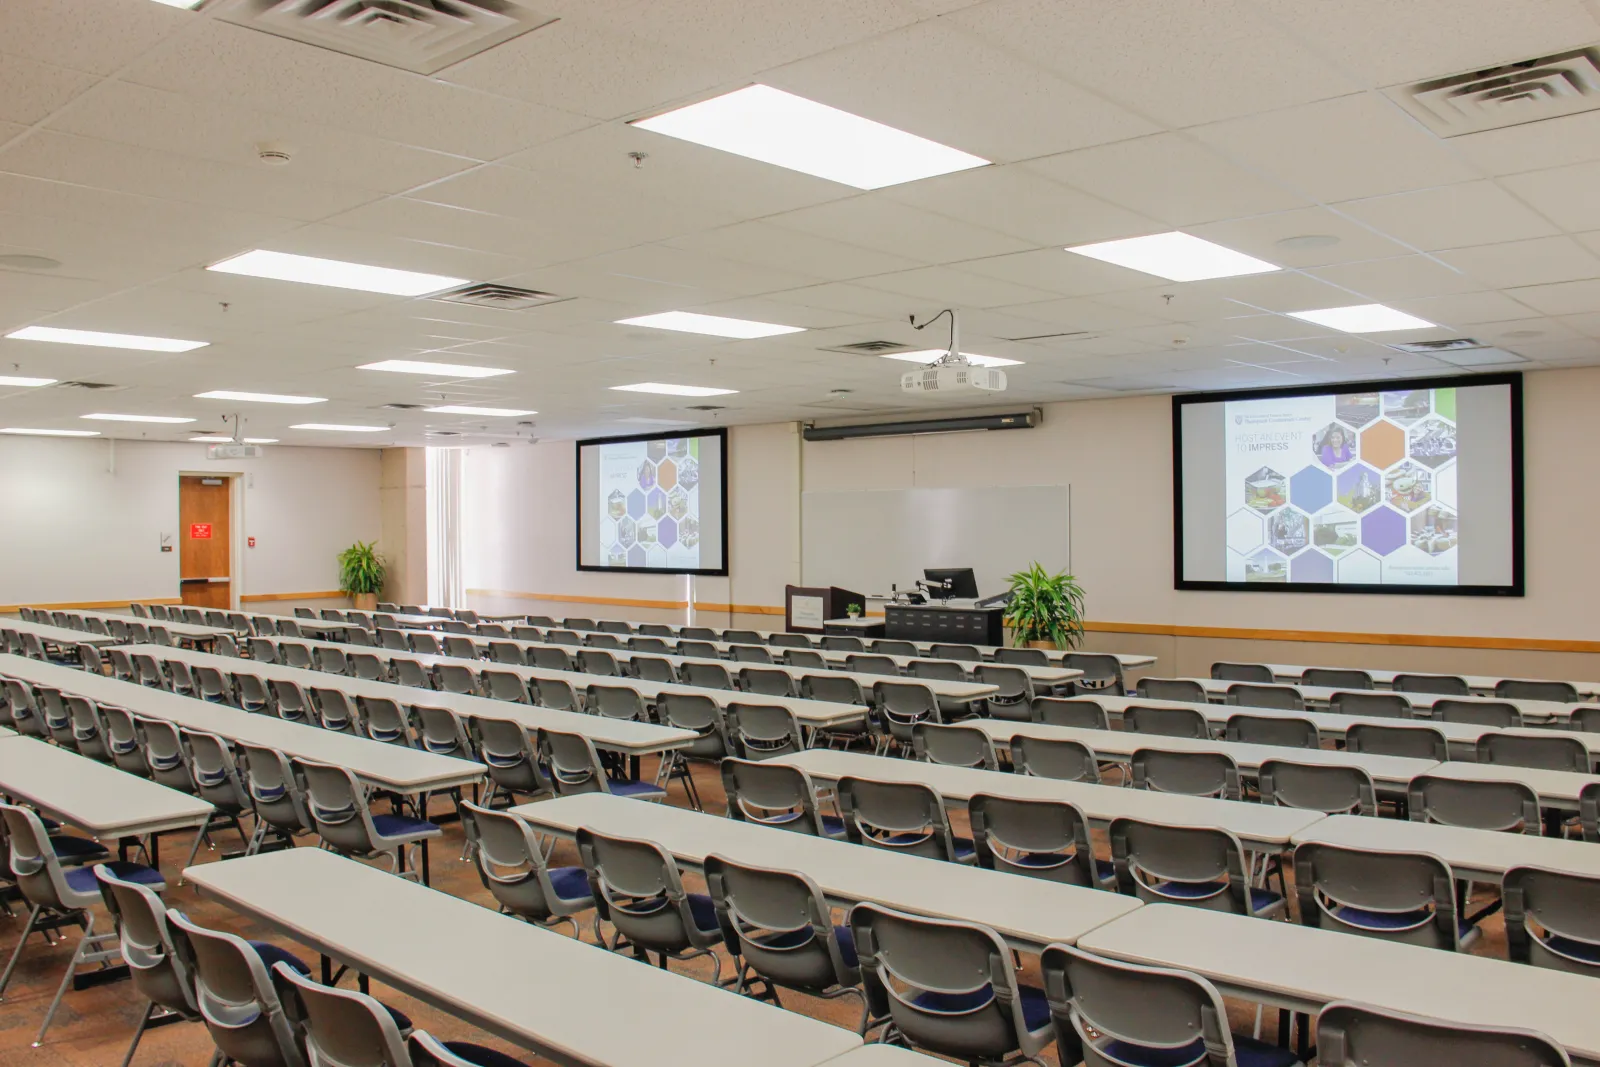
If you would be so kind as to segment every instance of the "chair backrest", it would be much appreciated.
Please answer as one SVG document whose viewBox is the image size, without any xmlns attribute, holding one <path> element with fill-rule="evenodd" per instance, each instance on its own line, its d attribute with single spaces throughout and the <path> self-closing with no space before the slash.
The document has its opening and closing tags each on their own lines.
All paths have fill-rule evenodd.
<svg viewBox="0 0 1600 1067">
<path fill-rule="evenodd" d="M 1501 888 L 1510 960 L 1586 975 L 1600 975 L 1600 879 L 1542 868 L 1516 867 L 1505 872 Z"/>
<path fill-rule="evenodd" d="M 845 666 L 851 672 L 897 677 L 901 674 L 898 665 L 891 656 L 866 653 L 851 653 L 846 657 Z"/>
<path fill-rule="evenodd" d="M 432 673 L 437 688 L 441 691 L 465 695 L 475 695 L 478 690 L 478 679 L 473 669 L 462 663 L 439 663 L 434 665 Z"/>
<path fill-rule="evenodd" d="M 739 688 L 746 692 L 769 696 L 792 697 L 797 694 L 794 679 L 787 671 L 772 667 L 747 667 L 739 669 L 738 680 Z"/>
<path fill-rule="evenodd" d="M 719 651 L 711 639 L 702 640 L 694 639 L 680 639 L 676 653 L 680 656 L 714 660 L 720 657 Z"/>
<path fill-rule="evenodd" d="M 659 653 L 667 653 L 669 649 L 666 639 L 660 636 L 633 636 L 627 642 L 628 649 L 632 651 Z"/>
<path fill-rule="evenodd" d="M 250 658 L 263 663 L 278 663 L 278 658 L 276 642 L 268 637 L 252 636 L 247 641 L 247 646 Z"/>
<path fill-rule="evenodd" d="M 1050 661 L 1047 653 L 1044 649 L 1024 647 L 1000 647 L 995 650 L 994 662 L 1018 666 L 1048 666 Z"/>
<path fill-rule="evenodd" d="M 474 627 L 474 631 L 477 635 L 488 638 L 506 639 L 512 636 L 511 626 L 504 622 L 478 622 Z"/>
<path fill-rule="evenodd" d="M 474 755 L 464 722 L 459 715 L 450 708 L 423 704 L 412 704 L 409 709 L 418 747 L 430 753 L 471 759 Z"/>
<path fill-rule="evenodd" d="M 295 772 L 305 782 L 305 806 L 318 835 L 337 851 L 359 854 L 368 854 L 379 850 L 378 835 L 368 805 L 366 789 L 348 768 L 293 758 L 291 762 Z"/>
<path fill-rule="evenodd" d="M 327 673 L 344 676 L 349 674 L 349 666 L 343 649 L 324 646 L 316 646 L 313 650 L 315 665 L 317 669 Z"/>
<path fill-rule="evenodd" d="M 1298 690 L 1291 686 L 1271 684 L 1235 683 L 1227 689 L 1226 702 L 1233 705 L 1259 707 L 1295 711 L 1304 710 L 1304 702 Z"/>
<path fill-rule="evenodd" d="M 394 651 L 410 651 L 410 646 L 407 640 L 406 632 L 398 629 L 384 628 L 378 628 L 377 633 L 379 647 Z"/>
<path fill-rule="evenodd" d="M 722 638 L 726 642 L 758 645 L 762 643 L 762 637 L 759 632 L 748 629 L 737 629 L 731 628 L 723 631 Z"/>
<path fill-rule="evenodd" d="M 828 836 L 817 805 L 815 789 L 808 775 L 801 769 L 783 764 L 752 761 L 730 757 L 722 761 L 720 771 L 728 801 L 727 814 L 731 818 L 818 836 Z"/>
<path fill-rule="evenodd" d="M 47 830 L 39 815 L 29 808 L 0 802 L 0 820 L 4 821 L 6 842 L 9 848 L 9 875 L 24 899 L 31 905 L 53 911 L 76 911 L 97 902 L 99 893 L 75 891 L 68 883 Z"/>
<path fill-rule="evenodd" d="M 730 657 L 733 661 L 751 663 L 770 663 L 774 661 L 771 651 L 765 645 L 753 644 L 734 644 L 729 647 Z"/>
<path fill-rule="evenodd" d="M 587 689 L 590 704 L 597 714 L 606 718 L 636 721 L 647 721 L 648 717 L 645 703 L 637 690 L 629 686 L 590 684 Z"/>
<path fill-rule="evenodd" d="M 984 868 L 1087 887 L 1099 887 L 1101 882 L 1092 844 L 1088 819 L 1077 806 L 1065 801 L 1018 799 L 979 794 L 969 799 L 968 811 L 978 865 Z"/>
<path fill-rule="evenodd" d="M 847 776 L 837 781 L 837 803 L 851 841 L 905 854 L 952 861 L 956 859 L 955 844 L 942 799 L 933 789 L 920 783 L 881 781 Z"/>
<path fill-rule="evenodd" d="M 1217 680 L 1266 684 L 1272 684 L 1277 680 L 1270 667 L 1265 664 L 1219 661 L 1211 664 L 1210 677 Z"/>
<path fill-rule="evenodd" d="M 1302 672 L 1301 685 L 1365 691 L 1374 689 L 1373 677 L 1366 671 L 1357 669 L 1339 668 L 1309 667 Z"/>
<path fill-rule="evenodd" d="M 798 722 L 788 708 L 778 705 L 737 702 L 730 702 L 724 711 L 728 739 L 734 751 L 742 758 L 749 760 L 762 760 L 781 755 L 803 751 L 805 746 Z"/>
<path fill-rule="evenodd" d="M 384 660 L 374 653 L 353 652 L 348 654 L 347 659 L 351 675 L 359 679 L 390 682 L 390 669 Z"/>
<path fill-rule="evenodd" d="M 115 919 L 122 959 L 137 991 L 148 1000 L 169 1010 L 192 1018 L 196 1011 L 192 981 L 187 965 L 176 955 L 164 905 L 157 893 L 148 886 L 120 878 L 106 865 L 98 864 L 92 868 L 106 906 Z"/>
<path fill-rule="evenodd" d="M 847 635 L 824 635 L 820 641 L 820 646 L 823 650 L 853 652 L 861 652 L 865 650 L 864 642 L 859 638 Z"/>
<path fill-rule="evenodd" d="M 368 994 L 321 984 L 280 961 L 272 967 L 273 980 L 289 1014 L 298 1023 L 311 1065 L 334 1067 L 412 1067 L 404 1038 L 389 1010 Z"/>
<path fill-rule="evenodd" d="M 707 946 L 723 939 L 721 930 L 704 931 L 696 920 L 675 859 L 655 842 L 611 835 L 580 826 L 575 835 L 580 858 L 588 876 L 597 914 L 610 922 L 637 948 L 674 952 L 690 946 Z"/>
<path fill-rule="evenodd" d="M 1154 748 L 1137 750 L 1131 755 L 1132 783 L 1135 788 L 1192 796 L 1239 800 L 1241 795 L 1239 770 L 1232 756 L 1219 752 L 1193 751 L 1168 751 Z"/>
<path fill-rule="evenodd" d="M 1571 1067 L 1567 1052 L 1544 1035 L 1533 1031 L 1444 1022 L 1366 1005 L 1335 1003 L 1325 1006 L 1317 1017 L 1317 1063 L 1323 1067 L 1412 1067 L 1423 1063 L 1469 1065 L 1489 1067 Z"/>
<path fill-rule="evenodd" d="M 1408 792 L 1408 809 L 1411 820 L 1487 830 L 1520 832 L 1535 835 L 1541 832 L 1539 796 L 1531 787 L 1521 782 L 1505 780 L 1456 779 L 1447 776 L 1421 775 L 1411 779 Z"/>
<path fill-rule="evenodd" d="M 722 664 L 714 662 L 684 661 L 680 667 L 680 674 L 685 684 L 703 688 L 730 690 L 736 688 L 726 668 Z"/>
<path fill-rule="evenodd" d="M 864 706 L 870 702 L 856 679 L 840 674 L 817 673 L 804 676 L 801 681 L 801 693 L 807 699 Z"/>
<path fill-rule="evenodd" d="M 407 639 L 411 651 L 421 654 L 440 655 L 445 654 L 440 636 L 432 631 L 414 631 L 407 634 Z"/>
<path fill-rule="evenodd" d="M 1211 737 L 1209 721 L 1203 712 L 1196 708 L 1171 708 L 1140 705 L 1130 705 L 1123 711 L 1123 726 L 1126 731 L 1153 735 L 1205 739 Z"/>
<path fill-rule="evenodd" d="M 1523 718 L 1517 707 L 1509 703 L 1494 701 L 1480 701 L 1446 698 L 1441 698 L 1435 701 L 1431 709 L 1431 717 L 1442 722 L 1461 723 L 1502 728 L 1514 728 L 1523 726 Z"/>
<path fill-rule="evenodd" d="M 1408 698 L 1401 693 L 1395 692 L 1342 691 L 1331 694 L 1329 702 L 1329 711 L 1342 715 L 1406 719 L 1413 719 L 1413 708 Z"/>
<path fill-rule="evenodd" d="M 214 1044 L 225 1056 L 240 1064 L 281 1065 L 295 1067 L 303 1062 L 295 1035 L 263 958 L 247 941 L 233 934 L 197 926 L 176 909 L 168 909 L 167 920 L 175 952 L 193 979 L 195 1002 Z"/>
<path fill-rule="evenodd" d="M 1084 729 L 1110 730 L 1109 720 L 1104 708 L 1095 699 L 1035 696 L 1030 709 L 1032 721 L 1044 724 Z"/>
<path fill-rule="evenodd" d="M 1249 881 L 1245 871 L 1243 849 L 1235 835 L 1221 828 L 1169 825 L 1118 817 L 1111 822 L 1108 832 L 1119 890 L 1149 903 L 1179 904 L 1244 915 L 1251 914 Z"/>
<path fill-rule="evenodd" d="M 717 631 L 713 628 L 701 626 L 683 626 L 677 631 L 680 637 L 694 640 L 707 641 L 714 641 L 719 639 Z"/>
<path fill-rule="evenodd" d="M 372 740 L 409 747 L 413 747 L 407 715 L 398 702 L 388 697 L 362 695 L 356 699 L 360 710 L 359 723 L 363 733 Z"/>
<path fill-rule="evenodd" d="M 762 977 L 779 985 L 818 993 L 834 987 L 854 987 L 860 980 L 853 953 L 848 963 L 833 925 L 830 905 L 815 882 L 803 873 L 751 865 L 713 854 L 704 861 L 704 876 L 727 948 L 740 956 Z"/>
<path fill-rule="evenodd" d="M 916 644 L 910 641 L 878 639 L 871 642 L 870 651 L 882 655 L 914 657 L 920 655 Z"/>
<path fill-rule="evenodd" d="M 1299 914 L 1302 924 L 1454 951 L 1459 948 L 1457 900 L 1454 873 L 1442 859 L 1423 853 L 1380 851 L 1310 842 L 1297 845 L 1294 854 L 1295 890 L 1299 903 Z"/>
<path fill-rule="evenodd" d="M 214 805 L 219 811 L 235 815 L 242 813 L 250 808 L 249 796 L 238 773 L 234 756 L 227 742 L 221 736 L 203 731 L 183 729 L 181 735 L 189 756 L 190 768 L 199 796 Z"/>
<path fill-rule="evenodd" d="M 574 711 L 582 710 L 582 702 L 570 683 L 564 679 L 555 679 L 537 678 L 530 682 L 531 695 L 536 696 L 535 702 L 541 706 L 557 710 Z"/>
<path fill-rule="evenodd" d="M 634 676 L 642 680 L 670 683 L 677 681 L 676 672 L 670 660 L 659 656 L 649 655 L 633 655 L 628 666 Z"/>
<path fill-rule="evenodd" d="M 471 637 L 457 634 L 447 634 L 442 638 L 444 649 L 446 654 L 456 658 L 479 659 L 477 645 Z"/>
<path fill-rule="evenodd" d="M 1449 759 L 1448 741 L 1445 735 L 1435 727 L 1423 725 L 1385 725 L 1366 723 L 1357 723 L 1350 726 L 1346 733 L 1346 748 L 1351 752 L 1425 759 L 1443 762 Z"/>
<path fill-rule="evenodd" d="M 467 718 L 469 733 L 480 761 L 487 765 L 489 778 L 498 789 L 507 793 L 536 795 L 551 792 L 549 782 L 539 767 L 535 751 L 526 727 L 514 721 L 474 715 Z"/>
<path fill-rule="evenodd" d="M 660 637 L 672 637 L 674 633 L 672 625 L 658 623 L 639 623 L 634 630 L 641 635 Z"/>
<path fill-rule="evenodd" d="M 1326 814 L 1355 814 L 1373 816 L 1378 815 L 1376 786 L 1367 770 L 1355 766 L 1303 763 L 1284 760 L 1266 760 L 1261 763 L 1257 774 L 1262 802 L 1280 806 L 1320 811 Z"/>
<path fill-rule="evenodd" d="M 489 659 L 493 662 L 511 665 L 524 665 L 528 662 L 521 646 L 509 640 L 491 640 L 488 645 Z"/>
<path fill-rule="evenodd" d="M 1470 688 L 1464 679 L 1458 676 L 1402 673 L 1395 675 L 1390 687 L 1395 691 L 1462 696 L 1470 695 Z"/>
<path fill-rule="evenodd" d="M 1001 664 L 979 664 L 974 669 L 974 676 L 977 682 L 997 686 L 997 691 L 985 698 L 992 703 L 1011 703 L 1030 704 L 1035 696 L 1031 678 L 1021 666 Z M 991 713 L 995 713 L 991 706 Z"/>
<path fill-rule="evenodd" d="M 1566 703 L 1577 703 L 1580 698 L 1576 686 L 1568 682 L 1558 681 L 1503 679 L 1495 685 L 1495 696 L 1507 699 L 1518 699 L 1539 700 Z"/>
<path fill-rule="evenodd" d="M 356 733 L 360 732 L 359 713 L 352 700 L 343 690 L 331 687 L 313 686 L 310 691 L 320 725 L 329 731 Z"/>
<path fill-rule="evenodd" d="M 787 649 L 808 649 L 812 647 L 812 643 L 809 637 L 802 633 L 771 633 L 766 642 L 769 646 Z"/>
<path fill-rule="evenodd" d="M 593 619 L 568 617 L 563 620 L 562 624 L 566 629 L 574 631 L 594 631 L 598 629 L 596 623 Z"/>
<path fill-rule="evenodd" d="M 982 660 L 982 654 L 979 648 L 973 645 L 940 643 L 935 643 L 930 646 L 929 655 L 935 658 L 971 662 L 978 662 Z"/>
<path fill-rule="evenodd" d="M 909 681 L 902 682 L 880 681 L 873 684 L 873 701 L 887 722 L 891 733 L 903 742 L 909 743 L 911 739 L 911 727 L 919 722 L 942 722 L 938 701 L 929 687 L 924 683 Z"/>
<path fill-rule="evenodd" d="M 529 665 L 546 670 L 573 671 L 573 665 L 570 657 L 564 649 L 548 645 L 531 646 L 526 652 Z"/>
<path fill-rule="evenodd" d="M 278 645 L 278 653 L 284 665 L 305 669 L 313 669 L 314 665 L 309 646 L 296 641 L 280 641 Z"/>
<path fill-rule="evenodd" d="M 1076 740 L 1038 737 L 1018 734 L 1011 739 L 1010 750 L 1013 767 L 1019 773 L 1058 780 L 1099 783 L 1100 779 L 1097 756 L 1090 747 Z"/>
<path fill-rule="evenodd" d="M 622 640 L 615 634 L 596 631 L 584 634 L 584 645 L 588 648 L 608 650 L 621 650 L 624 646 Z"/>
<path fill-rule="evenodd" d="M 510 671 L 485 668 L 478 673 L 484 695 L 490 698 L 525 704 L 532 702 L 526 685 L 521 676 Z"/>
<path fill-rule="evenodd" d="M 305 808 L 304 786 L 285 753 L 266 747 L 238 741 L 236 748 L 236 756 L 245 785 L 256 814 L 281 832 L 290 835 L 312 831 L 314 827 Z"/>
<path fill-rule="evenodd" d="M 547 768 L 547 777 L 556 796 L 564 796 L 598 792 L 610 792 L 606 776 L 593 742 L 586 735 L 543 729 L 538 733 L 538 749 L 541 763 Z"/>
<path fill-rule="evenodd" d="M 719 760 L 728 755 L 729 749 L 727 732 L 721 707 L 711 698 L 702 694 L 663 692 L 656 698 L 656 708 L 661 724 L 695 732 L 699 737 L 687 747 L 679 750 L 684 755 L 702 759 Z"/>
<path fill-rule="evenodd" d="M 1316 722 L 1308 718 L 1292 717 L 1276 717 L 1241 713 L 1229 717 L 1225 726 L 1225 736 L 1228 741 L 1255 744 L 1312 749 L 1319 748 L 1320 732 Z"/>
<path fill-rule="evenodd" d="M 1580 738 L 1568 734 L 1564 736 L 1553 731 L 1538 733 L 1518 734 L 1503 732 L 1487 733 L 1480 737 L 1476 746 L 1478 762 L 1567 771 L 1587 774 L 1591 772 L 1589 751 Z"/>
<path fill-rule="evenodd" d="M 988 735 L 976 727 L 963 725 L 946 725 L 929 722 L 919 722 L 912 726 L 913 750 L 917 758 L 933 763 L 998 771 L 999 765 L 994 746 Z"/>
<path fill-rule="evenodd" d="M 278 636 L 300 639 L 305 636 L 297 622 L 291 618 L 284 617 L 276 620 L 276 632 Z"/>
<path fill-rule="evenodd" d="M 268 681 L 278 716 L 289 721 L 307 723 L 312 721 L 314 713 L 310 697 L 299 683 L 290 679 L 272 678 Z"/>
<path fill-rule="evenodd" d="M 1189 679 L 1157 678 L 1146 677 L 1140 680 L 1137 685 L 1137 696 L 1147 699 L 1197 703 L 1208 703 L 1207 690 L 1197 681 Z"/>
<path fill-rule="evenodd" d="M 955 660 L 919 658 L 911 660 L 907 665 L 906 672 L 912 678 L 962 682 L 968 680 L 967 669 L 961 662 Z"/>
</svg>

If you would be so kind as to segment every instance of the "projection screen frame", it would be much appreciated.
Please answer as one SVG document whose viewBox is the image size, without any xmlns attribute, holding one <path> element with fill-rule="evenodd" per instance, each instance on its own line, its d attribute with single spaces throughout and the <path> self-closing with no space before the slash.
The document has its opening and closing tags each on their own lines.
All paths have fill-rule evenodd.
<svg viewBox="0 0 1600 1067">
<path fill-rule="evenodd" d="M 1391 595 L 1525 597 L 1523 390 L 1523 373 L 1514 371 L 1477 374 L 1460 374 L 1403 379 L 1328 383 L 1295 387 L 1230 390 L 1172 395 L 1172 435 L 1174 588 L 1181 591 L 1365 594 Z M 1184 553 L 1183 411 L 1188 405 L 1362 392 L 1473 387 L 1478 386 L 1508 386 L 1510 393 L 1510 460 L 1512 581 L 1507 585 L 1452 585 L 1314 582 L 1255 583 L 1221 580 L 1193 580 L 1184 578 Z"/>
<path fill-rule="evenodd" d="M 577 571 L 619 573 L 685 575 L 716 577 L 728 577 L 731 546 L 729 523 L 729 456 L 727 427 L 715 427 L 653 432 L 577 440 L 574 447 L 575 481 L 575 562 Z M 719 568 L 622 567 L 583 563 L 584 511 L 582 503 L 583 485 L 583 447 L 691 437 L 714 437 L 719 439 L 720 512 L 722 543 L 722 564 Z"/>
</svg>

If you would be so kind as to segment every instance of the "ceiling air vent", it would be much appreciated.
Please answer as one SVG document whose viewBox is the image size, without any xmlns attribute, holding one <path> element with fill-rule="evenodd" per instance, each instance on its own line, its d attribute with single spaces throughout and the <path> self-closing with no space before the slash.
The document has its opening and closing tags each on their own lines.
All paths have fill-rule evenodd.
<svg viewBox="0 0 1600 1067">
<path fill-rule="evenodd" d="M 1388 89 L 1389 96 L 1440 137 L 1452 137 L 1559 117 L 1600 108 L 1600 49 L 1586 48 Z"/>
<path fill-rule="evenodd" d="M 700 405 L 688 405 L 685 410 L 702 411 L 718 411 L 726 409 L 725 405 L 702 404 Z"/>
<path fill-rule="evenodd" d="M 1426 355 L 1458 367 L 1496 366 L 1521 362 L 1527 362 L 1526 358 L 1511 352 L 1491 346 L 1487 346 L 1474 339 L 1465 338 L 1447 340 L 1399 343 L 1388 346 L 1396 350 L 1413 354 Z"/>
<path fill-rule="evenodd" d="M 411 403 L 393 402 L 379 405 L 379 408 L 383 409 L 407 411 L 423 409 L 425 405 L 416 403 Z"/>
<path fill-rule="evenodd" d="M 87 390 L 108 390 L 122 388 L 113 384 L 79 380 L 70 380 L 57 383 L 55 388 L 65 388 Z"/>
<path fill-rule="evenodd" d="M 555 21 L 520 0 L 224 0 L 212 8 L 223 21 L 416 73 L 432 74 L 508 40 Z"/>
<path fill-rule="evenodd" d="M 510 310 L 523 310 L 568 299 L 546 292 L 493 283 L 476 283 L 436 296 L 437 300 Z"/>
<path fill-rule="evenodd" d="M 820 350 L 848 354 L 883 355 L 916 350 L 910 345 L 884 340 L 874 340 L 821 348 Z"/>
</svg>

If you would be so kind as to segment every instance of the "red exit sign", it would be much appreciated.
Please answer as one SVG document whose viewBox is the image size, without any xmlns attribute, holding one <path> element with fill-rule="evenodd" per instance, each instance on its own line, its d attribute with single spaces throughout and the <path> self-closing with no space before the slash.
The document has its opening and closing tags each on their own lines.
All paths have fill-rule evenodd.
<svg viewBox="0 0 1600 1067">
<path fill-rule="evenodd" d="M 190 526 L 190 534 L 191 539 L 212 539 L 212 524 L 208 523 L 195 523 Z"/>
</svg>

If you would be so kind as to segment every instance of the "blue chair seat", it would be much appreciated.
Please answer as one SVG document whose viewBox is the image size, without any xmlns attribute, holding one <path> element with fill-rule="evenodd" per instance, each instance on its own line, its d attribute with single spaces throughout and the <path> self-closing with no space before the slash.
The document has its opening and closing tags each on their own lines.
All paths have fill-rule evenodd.
<svg viewBox="0 0 1600 1067">
<path fill-rule="evenodd" d="M 442 1043 L 447 1050 L 477 1067 L 530 1067 L 527 1063 L 495 1050 L 468 1042 L 450 1041 Z"/>
<path fill-rule="evenodd" d="M 714 903 L 708 894 L 688 893 L 687 898 L 692 917 L 698 929 L 703 932 L 712 932 L 719 929 Z"/>
<path fill-rule="evenodd" d="M 1554 952 L 1600 966 L 1600 944 L 1575 939 L 1547 932 L 1540 940 L 1544 946 Z"/>
<path fill-rule="evenodd" d="M 844 820 L 838 817 L 823 814 L 819 817 L 824 834 L 834 837 L 843 837 L 847 831 Z"/>
<path fill-rule="evenodd" d="M 159 889 L 165 888 L 164 878 L 158 870 L 142 864 L 124 861 L 112 861 L 105 864 L 112 874 L 123 880 Z M 63 872 L 66 883 L 74 891 L 80 893 L 98 893 L 98 881 L 91 867 L 80 867 Z"/>
<path fill-rule="evenodd" d="M 799 929 L 755 938 L 756 942 L 767 947 L 781 949 L 796 948 L 810 941 L 813 935 L 812 928 L 804 927 Z M 833 931 L 844 963 L 851 968 L 858 966 L 858 956 L 851 929 L 845 926 L 834 926 Z"/>
<path fill-rule="evenodd" d="M 665 790 L 651 783 L 634 780 L 622 781 L 612 780 L 607 783 L 612 794 L 635 798 L 665 796 Z"/>
<path fill-rule="evenodd" d="M 248 942 L 270 972 L 274 965 L 280 962 L 303 975 L 311 975 L 311 968 L 304 961 L 289 951 L 269 942 L 253 940 Z"/>
<path fill-rule="evenodd" d="M 413 1020 L 403 1011 L 385 1003 L 380 1002 L 380 1006 L 384 1008 L 390 1015 L 396 1026 L 403 1034 L 408 1032 L 414 1028 Z"/>
<path fill-rule="evenodd" d="M 994 999 L 993 987 L 986 986 L 973 992 L 953 994 L 931 991 L 922 992 L 912 999 L 913 1005 L 927 1011 L 955 1014 L 971 1012 L 984 1006 Z M 1018 985 L 1024 1022 L 1029 1031 L 1037 1031 L 1051 1024 L 1049 1004 L 1043 990 L 1029 985 Z"/>
<path fill-rule="evenodd" d="M 1220 892 L 1226 887 L 1226 883 L 1221 881 L 1203 882 L 1186 882 L 1169 881 L 1156 884 L 1154 888 L 1164 895 L 1176 898 L 1191 899 L 1207 898 Z M 1282 898 L 1280 894 L 1269 890 L 1252 887 L 1250 891 L 1250 905 L 1253 912 L 1260 912 L 1281 902 Z"/>
<path fill-rule="evenodd" d="M 1197 1039 L 1188 1045 L 1173 1049 L 1153 1048 L 1117 1040 L 1108 1043 L 1100 1050 L 1107 1056 L 1136 1067 L 1187 1067 L 1207 1062 L 1204 1040 Z M 1243 1036 L 1234 1035 L 1235 1060 L 1239 1067 L 1294 1067 L 1300 1062 L 1291 1050 Z"/>
<path fill-rule="evenodd" d="M 51 844 L 59 860 L 65 864 L 76 864 L 87 863 L 108 855 L 108 849 L 97 841 L 68 835 L 55 835 L 50 837 Z"/>
<path fill-rule="evenodd" d="M 581 867 L 550 868 L 549 875 L 552 887 L 560 899 L 567 901 L 590 898 L 591 890 L 586 871 Z"/>
<path fill-rule="evenodd" d="M 371 816 L 373 825 L 378 834 L 386 838 L 406 837 L 441 833 L 440 828 L 435 824 L 425 820 L 393 814 Z"/>
<path fill-rule="evenodd" d="M 955 856 L 959 859 L 966 859 L 975 856 L 975 847 L 971 838 L 952 835 L 951 839 Z"/>
</svg>

